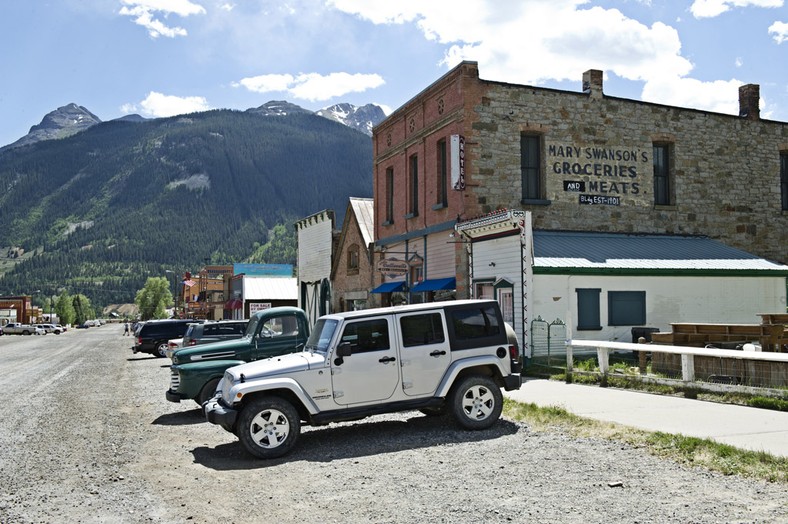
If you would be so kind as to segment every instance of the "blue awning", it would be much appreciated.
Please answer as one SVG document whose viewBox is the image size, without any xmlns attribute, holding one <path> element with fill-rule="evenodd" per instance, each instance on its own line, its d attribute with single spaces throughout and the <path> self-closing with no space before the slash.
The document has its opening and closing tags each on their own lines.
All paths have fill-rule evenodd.
<svg viewBox="0 0 788 524">
<path fill-rule="evenodd" d="M 452 290 L 456 288 L 456 279 L 452 277 L 453 278 L 431 279 L 426 280 L 414 286 L 411 290 L 413 292 L 421 292 L 443 290 Z"/>
<path fill-rule="evenodd" d="M 399 292 L 404 290 L 405 284 L 404 280 L 397 282 L 390 282 L 384 283 L 372 290 L 371 293 L 380 293 Z"/>
</svg>

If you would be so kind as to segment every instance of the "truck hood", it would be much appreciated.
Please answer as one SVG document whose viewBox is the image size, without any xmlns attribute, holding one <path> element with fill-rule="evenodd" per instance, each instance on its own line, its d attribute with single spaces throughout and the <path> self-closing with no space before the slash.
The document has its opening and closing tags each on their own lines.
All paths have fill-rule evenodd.
<svg viewBox="0 0 788 524">
<path fill-rule="evenodd" d="M 251 346 L 252 342 L 249 338 L 243 337 L 242 338 L 203 344 L 180 349 L 173 355 L 177 357 L 172 360 L 180 364 L 190 362 L 195 362 L 214 359 L 234 359 L 239 351 Z"/>
<path fill-rule="evenodd" d="M 325 359 L 324 355 L 307 351 L 304 352 L 287 354 L 253 362 L 243 364 L 229 368 L 226 372 L 232 375 L 234 383 L 239 380 L 242 373 L 245 381 L 255 378 L 261 378 L 302 371 L 317 367 L 323 367 L 325 363 Z"/>
</svg>

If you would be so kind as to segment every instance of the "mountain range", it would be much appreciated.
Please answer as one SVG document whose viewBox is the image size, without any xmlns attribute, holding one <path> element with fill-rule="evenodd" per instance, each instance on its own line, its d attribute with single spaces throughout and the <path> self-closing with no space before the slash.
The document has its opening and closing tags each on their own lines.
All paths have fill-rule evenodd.
<svg viewBox="0 0 788 524">
<path fill-rule="evenodd" d="M 342 124 L 362 132 L 371 137 L 373 127 L 387 116 L 379 106 L 371 104 L 357 106 L 347 103 L 336 104 L 314 112 L 285 101 L 271 101 L 259 107 L 248 109 L 247 112 L 263 116 L 282 116 L 296 114 L 315 114 Z M 45 115 L 40 124 L 32 126 L 28 134 L 13 143 L 0 147 L 0 152 L 7 149 L 28 145 L 45 140 L 64 138 L 89 128 L 103 121 L 84 107 L 71 102 Z M 138 114 L 129 114 L 114 120 L 137 122 L 150 120 Z"/>
<path fill-rule="evenodd" d="M 368 197 L 372 195 L 372 160 L 371 127 L 385 117 L 380 107 L 339 104 L 315 113 L 284 101 L 273 101 L 248 111 L 215 110 L 166 118 L 147 119 L 131 115 L 104 123 L 84 107 L 72 103 L 48 114 L 29 134 L 0 151 L 0 294 L 53 295 L 62 291 L 85 294 L 96 306 L 130 302 L 148 277 L 197 271 L 204 265 L 239 262 L 296 263 L 294 221 L 324 209 L 335 209 L 339 227 L 349 196 Z"/>
</svg>

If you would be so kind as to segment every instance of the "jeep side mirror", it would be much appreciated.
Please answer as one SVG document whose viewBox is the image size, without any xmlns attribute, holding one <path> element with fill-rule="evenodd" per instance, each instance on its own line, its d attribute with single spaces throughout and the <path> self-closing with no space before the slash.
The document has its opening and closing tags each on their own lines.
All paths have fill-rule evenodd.
<svg viewBox="0 0 788 524">
<path fill-rule="evenodd" d="M 352 355 L 352 345 L 348 342 L 344 342 L 339 344 L 337 348 L 336 355 L 339 357 L 348 357 Z"/>
</svg>

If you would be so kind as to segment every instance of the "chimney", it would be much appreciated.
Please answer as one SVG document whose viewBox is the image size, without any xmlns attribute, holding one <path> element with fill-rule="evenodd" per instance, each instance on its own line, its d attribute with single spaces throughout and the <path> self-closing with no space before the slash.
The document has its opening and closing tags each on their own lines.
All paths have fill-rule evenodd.
<svg viewBox="0 0 788 524">
<path fill-rule="evenodd" d="M 759 84 L 747 84 L 739 87 L 739 116 L 751 120 L 759 120 L 760 116 L 759 101 L 760 103 Z"/>
<path fill-rule="evenodd" d="M 603 94 L 603 71 L 591 69 L 583 73 L 583 93 L 588 94 L 593 98 L 602 98 Z"/>
</svg>

